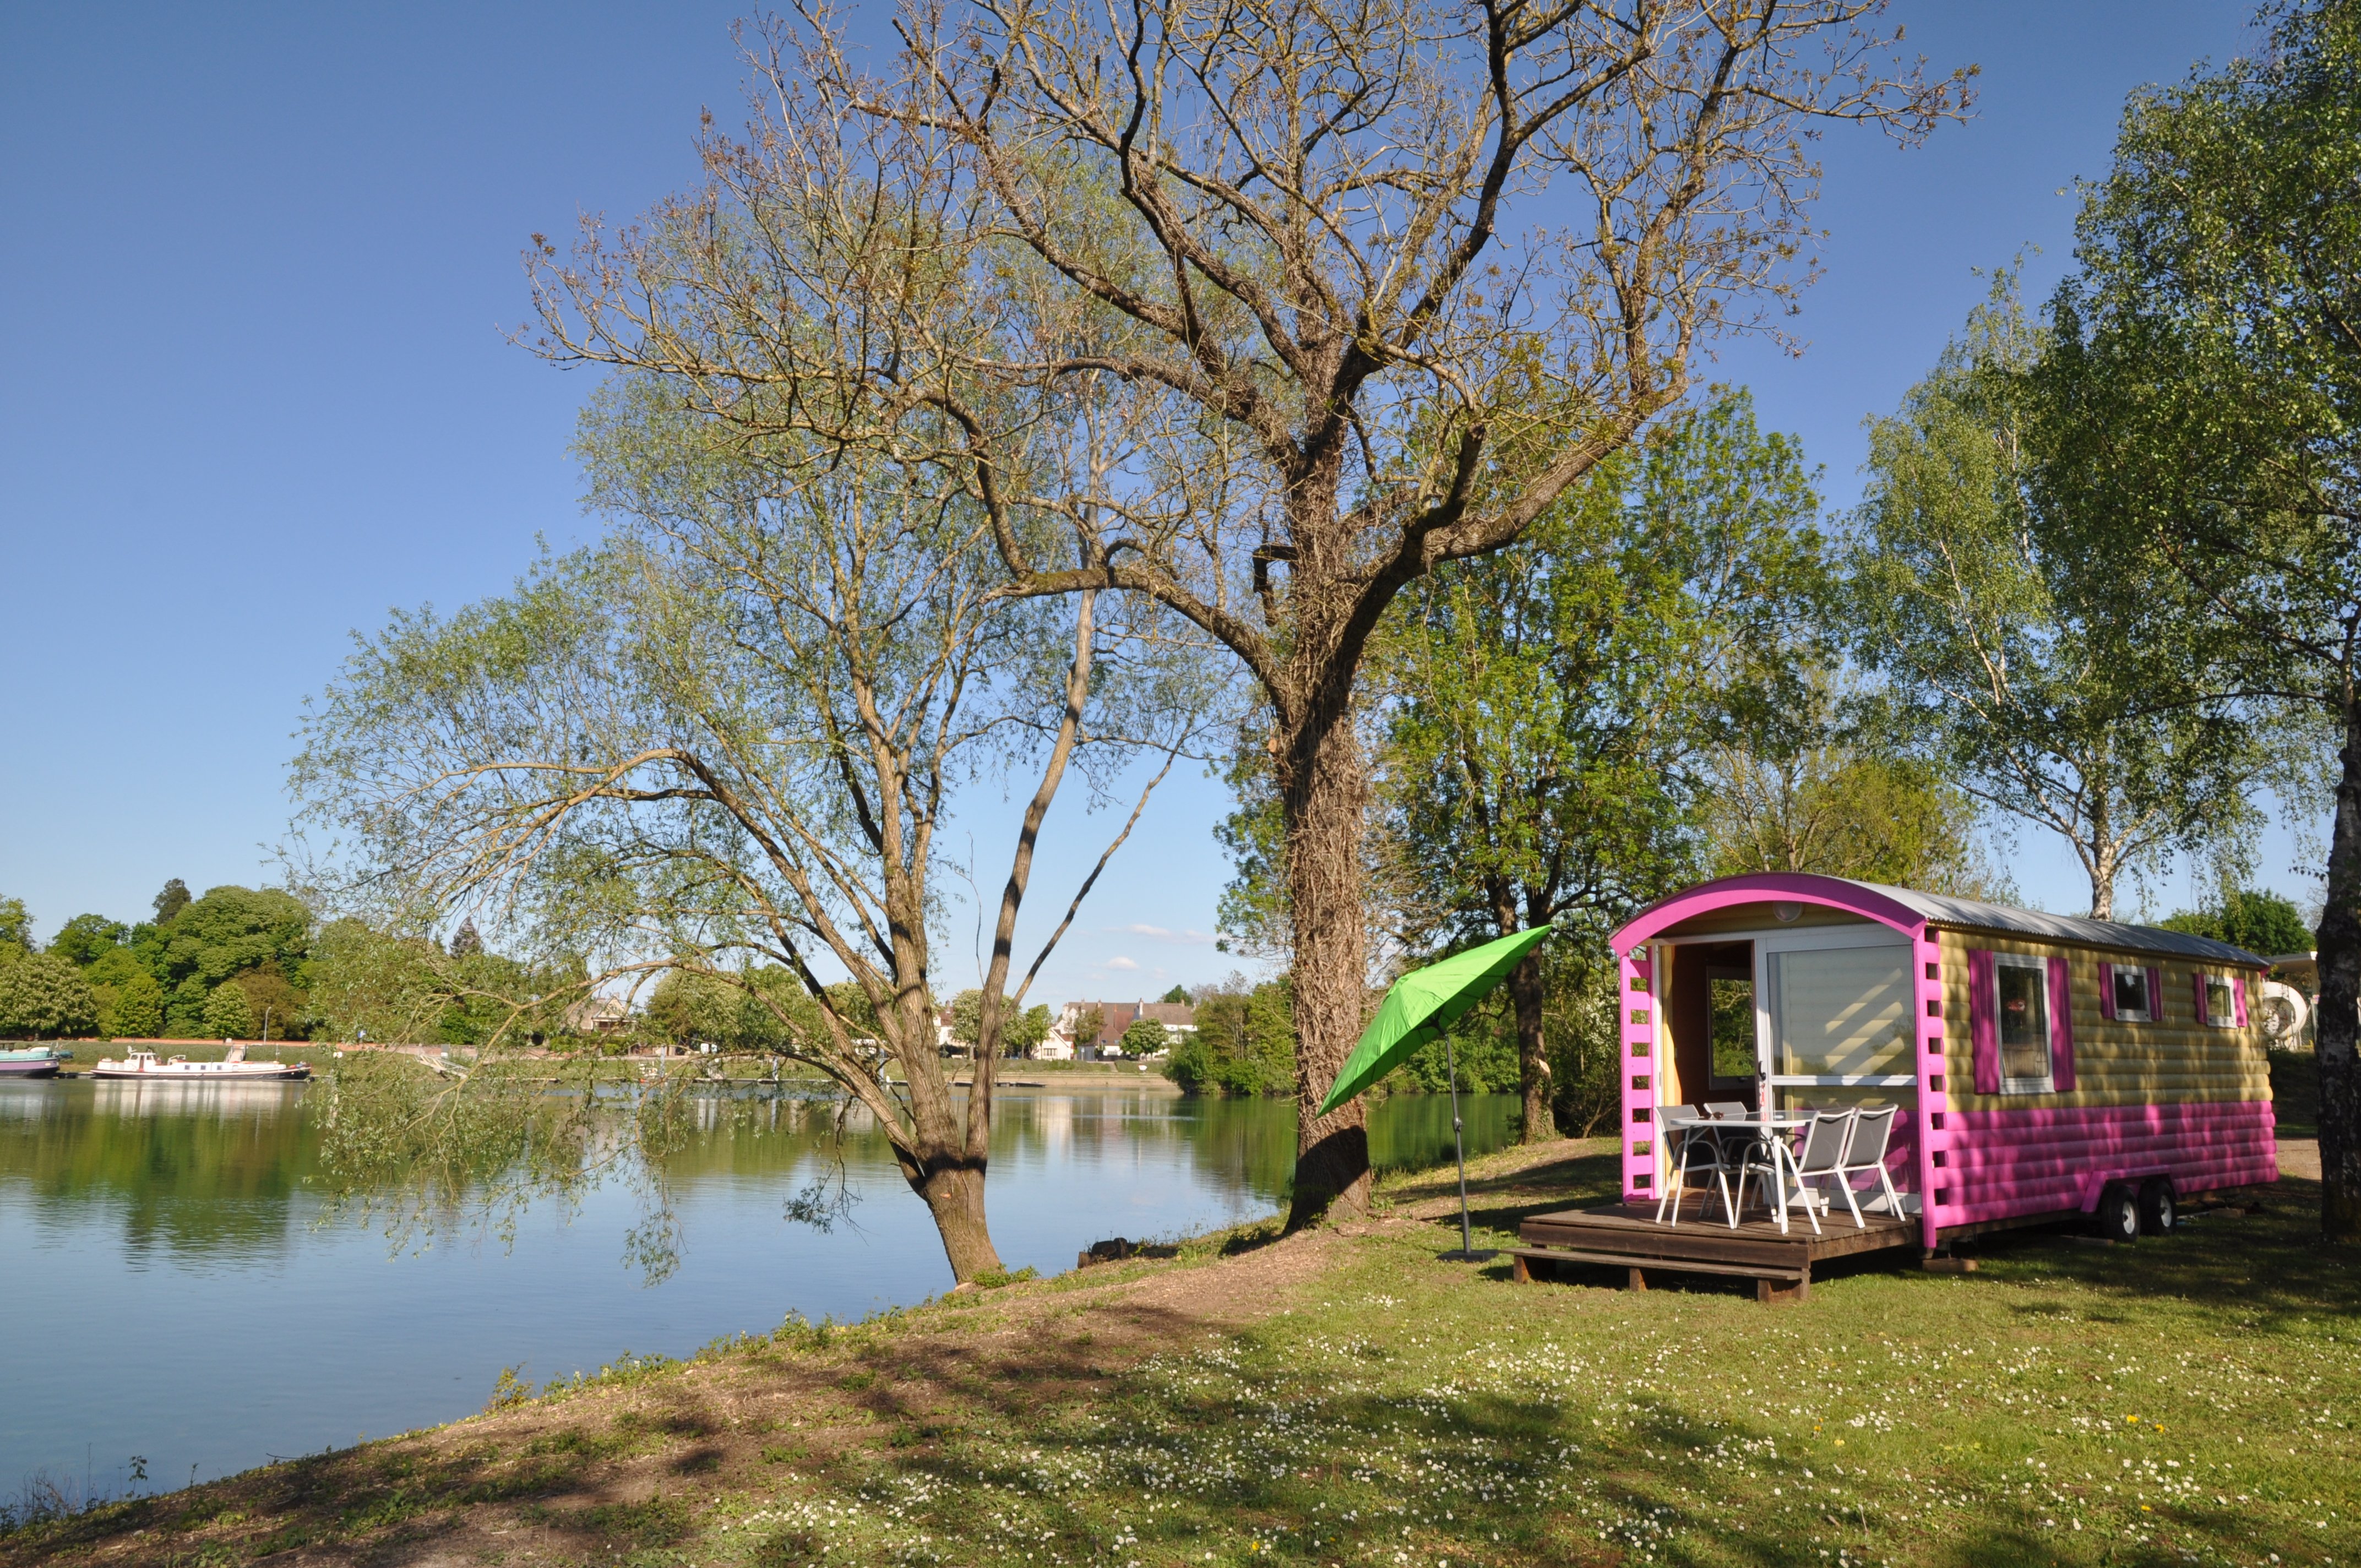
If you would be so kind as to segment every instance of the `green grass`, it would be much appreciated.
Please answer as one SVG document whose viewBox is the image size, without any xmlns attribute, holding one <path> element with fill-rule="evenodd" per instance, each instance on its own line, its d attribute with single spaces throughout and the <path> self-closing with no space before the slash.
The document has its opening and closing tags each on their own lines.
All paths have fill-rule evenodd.
<svg viewBox="0 0 2361 1568">
<path fill-rule="evenodd" d="M 1942 1276 L 1867 1260 L 1777 1309 L 1711 1282 L 1635 1294 L 1579 1284 L 1511 1285 L 1502 1266 L 1440 1263 L 1456 1223 L 1433 1215 L 1433 1178 L 1388 1182 L 1380 1224 L 1323 1243 L 1322 1265 L 1260 1286 L 1267 1230 L 1205 1239 L 1171 1263 L 1131 1263 L 955 1299 L 865 1325 L 736 1343 L 704 1360 L 589 1381 L 500 1419 L 265 1473 L 0 1541 L 0 1561 L 248 1561 L 274 1541 L 337 1544 L 349 1561 L 433 1545 L 485 1562 L 735 1565 L 1358 1564 L 2169 1564 L 2361 1562 L 2361 1313 L 2353 1254 L 2316 1244 L 2314 1188 L 2283 1182 L 2257 1216 L 2202 1213 L 2180 1235 L 2115 1249 L 2026 1233 L 1983 1248 L 1979 1274 Z M 1515 1154 L 1479 1162 L 1479 1242 L 1504 1243 L 1521 1214 L 1600 1195 L 1612 1162 L 1596 1156 L 1520 1175 Z M 1223 1308 L 1214 1329 L 1177 1315 L 1172 1290 L 1135 1308 L 1098 1287 L 1179 1270 Z"/>
</svg>

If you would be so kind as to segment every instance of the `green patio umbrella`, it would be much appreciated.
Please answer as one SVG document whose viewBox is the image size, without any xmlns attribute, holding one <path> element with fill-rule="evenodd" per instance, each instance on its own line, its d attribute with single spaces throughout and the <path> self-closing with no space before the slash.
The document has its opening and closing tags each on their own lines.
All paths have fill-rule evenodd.
<svg viewBox="0 0 2361 1568">
<path fill-rule="evenodd" d="M 1446 1030 L 1492 989 L 1551 931 L 1546 926 L 1497 939 L 1404 975 L 1396 981 L 1318 1109 L 1323 1116 L 1373 1085 L 1421 1047 L 1441 1036 L 1444 1040 L 1453 1102 L 1453 1124 L 1459 1167 L 1463 1239 L 1460 1257 L 1474 1258 L 1466 1190 L 1465 1162 L 1455 1073 L 1455 1058 Z"/>
</svg>

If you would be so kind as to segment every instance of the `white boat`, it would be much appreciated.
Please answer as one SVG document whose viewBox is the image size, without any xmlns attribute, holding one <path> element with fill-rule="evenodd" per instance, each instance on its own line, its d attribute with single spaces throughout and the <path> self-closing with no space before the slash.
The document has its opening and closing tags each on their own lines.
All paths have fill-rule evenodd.
<svg viewBox="0 0 2361 1568">
<path fill-rule="evenodd" d="M 161 1061 L 153 1051 L 130 1051 L 124 1060 L 102 1059 L 92 1066 L 91 1077 L 98 1079 L 215 1082 L 224 1081 L 278 1081 L 307 1080 L 312 1074 L 308 1062 L 247 1061 L 244 1044 L 231 1042 L 225 1059 L 217 1062 L 193 1062 L 180 1055 Z"/>
</svg>

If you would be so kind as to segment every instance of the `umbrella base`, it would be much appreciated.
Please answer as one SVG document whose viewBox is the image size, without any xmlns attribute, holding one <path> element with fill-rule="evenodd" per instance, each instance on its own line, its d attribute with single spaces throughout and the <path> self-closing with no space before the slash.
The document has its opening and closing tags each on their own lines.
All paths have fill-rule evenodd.
<svg viewBox="0 0 2361 1568">
<path fill-rule="evenodd" d="M 1439 1261 L 1464 1262 L 1483 1262 L 1489 1261 L 1500 1255 L 1499 1249 L 1453 1249 L 1436 1255 Z"/>
</svg>

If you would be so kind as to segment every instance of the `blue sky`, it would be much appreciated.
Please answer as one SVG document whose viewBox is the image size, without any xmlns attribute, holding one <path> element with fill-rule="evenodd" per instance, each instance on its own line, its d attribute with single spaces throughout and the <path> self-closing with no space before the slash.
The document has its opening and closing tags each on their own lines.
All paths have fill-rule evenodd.
<svg viewBox="0 0 2361 1568">
<path fill-rule="evenodd" d="M 27 899 L 44 936 L 82 909 L 135 919 L 167 876 L 203 886 L 263 880 L 287 816 L 281 780 L 302 701 L 332 675 L 354 629 L 381 625 L 389 607 L 460 603 L 505 587 L 544 536 L 559 548 L 588 535 L 566 445 L 588 378 L 554 370 L 504 340 L 528 306 L 517 257 L 531 232 L 566 233 L 583 210 L 623 219 L 697 174 L 692 144 L 700 105 L 734 118 L 740 92 L 727 4 L 664 4 L 0 7 L 0 891 Z M 2246 9 L 2227 1 L 2051 4 L 1901 5 L 1912 44 L 1938 66 L 1982 63 L 1980 117 L 1906 153 L 1867 133 L 1826 141 L 1825 274 L 1794 323 L 1809 345 L 1798 358 L 1740 342 L 1707 374 L 1752 386 L 1765 423 L 1800 434 L 1837 504 L 1855 494 L 1864 415 L 1894 407 L 1982 291 L 1972 273 L 2037 244 L 2026 291 L 2041 298 L 2070 261 L 2073 177 L 2103 173 L 2124 92 L 2240 47 Z M 1225 867 L 1208 833 L 1226 800 L 1210 780 L 1175 775 L 1045 977 L 1047 998 L 1148 994 L 1226 970 L 1208 935 Z M 2087 895 L 2067 858 L 2026 834 L 2012 864 L 2028 901 L 2071 910 Z M 1060 907 L 1102 835 L 1053 821 L 1037 897 Z M 2266 845 L 2264 880 L 2301 895 L 2284 834 Z"/>
</svg>

